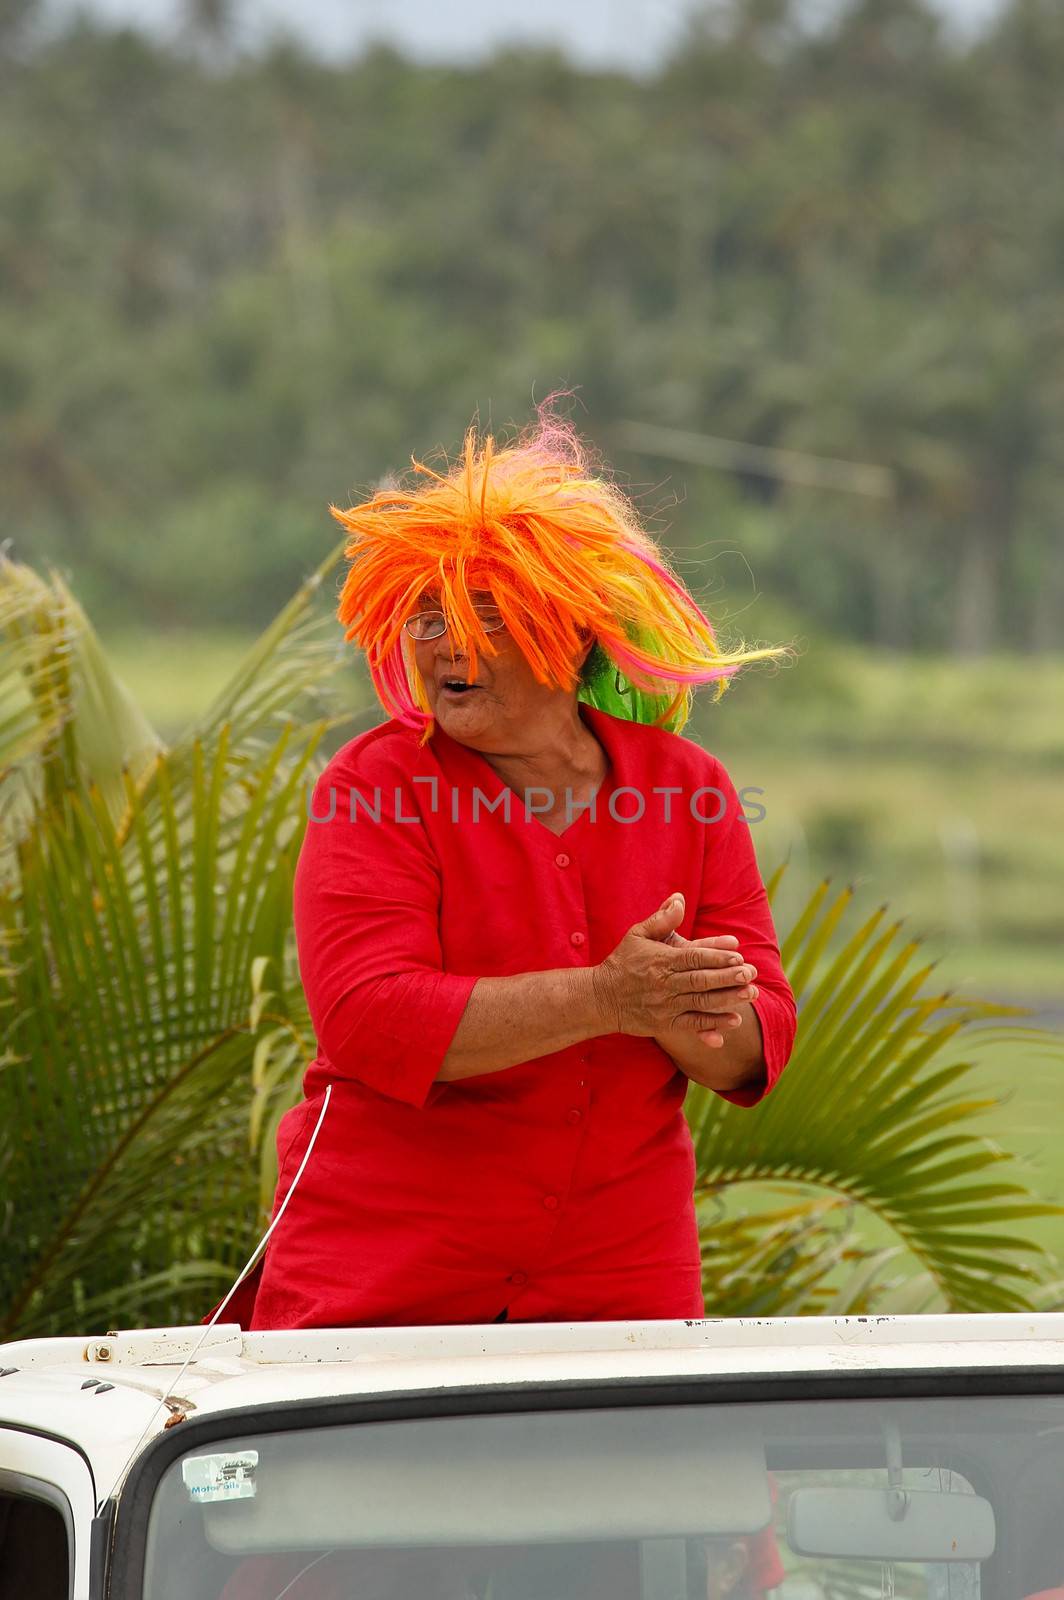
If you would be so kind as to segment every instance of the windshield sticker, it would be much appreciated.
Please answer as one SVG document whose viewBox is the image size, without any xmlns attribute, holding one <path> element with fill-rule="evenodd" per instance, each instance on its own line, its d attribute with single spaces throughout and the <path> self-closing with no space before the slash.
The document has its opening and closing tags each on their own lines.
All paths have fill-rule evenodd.
<svg viewBox="0 0 1064 1600">
<path fill-rule="evenodd" d="M 217 1454 L 187 1458 L 182 1464 L 183 1481 L 192 1502 L 213 1503 L 223 1501 L 254 1498 L 256 1493 L 256 1472 L 259 1456 L 255 1449 L 235 1454 Z"/>
</svg>

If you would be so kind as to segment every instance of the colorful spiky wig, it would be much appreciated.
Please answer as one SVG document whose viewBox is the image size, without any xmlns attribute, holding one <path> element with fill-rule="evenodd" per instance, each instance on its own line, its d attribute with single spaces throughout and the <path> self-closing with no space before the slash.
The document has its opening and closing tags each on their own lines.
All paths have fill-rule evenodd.
<svg viewBox="0 0 1064 1600">
<path fill-rule="evenodd" d="M 368 501 L 346 510 L 328 508 L 350 535 L 345 552 L 350 564 L 336 611 L 348 638 L 364 650 L 376 693 L 387 714 L 420 732 L 423 745 L 435 724 L 404 623 L 431 595 L 448 617 L 452 644 L 468 652 L 470 677 L 475 676 L 477 649 L 495 653 L 498 647 L 480 625 L 471 596 L 487 590 L 538 681 L 564 691 L 617 716 L 680 731 L 689 717 L 694 685 L 716 682 L 719 701 L 731 677 L 750 661 L 790 654 L 786 647 L 721 652 L 710 623 L 642 527 L 632 503 L 616 485 L 590 470 L 587 450 L 569 423 L 550 413 L 551 398 L 538 407 L 538 421 L 501 449 L 490 434 L 478 445 L 475 427 L 465 435 L 463 457 L 442 475 L 412 457 L 413 471 L 426 479 L 424 486 L 379 489 Z M 596 641 L 581 670 L 573 665 L 590 630 Z"/>
</svg>

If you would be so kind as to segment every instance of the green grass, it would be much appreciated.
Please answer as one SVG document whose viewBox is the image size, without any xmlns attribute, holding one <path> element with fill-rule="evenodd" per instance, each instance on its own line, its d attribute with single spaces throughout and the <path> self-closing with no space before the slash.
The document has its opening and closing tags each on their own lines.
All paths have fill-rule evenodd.
<svg viewBox="0 0 1064 1600">
<path fill-rule="evenodd" d="M 704 697 L 697 704 L 693 730 L 725 763 L 738 788 L 759 787 L 767 814 L 753 835 L 764 872 L 783 859 L 791 861 L 780 917 L 804 900 L 817 880 L 826 873 L 853 884 L 870 907 L 885 900 L 941 962 L 937 976 L 967 992 L 984 991 L 997 998 L 1031 1001 L 1064 1011 L 1064 659 L 995 658 L 972 663 L 879 656 L 820 644 L 785 671 L 754 669 L 735 683 L 718 705 Z"/>
</svg>

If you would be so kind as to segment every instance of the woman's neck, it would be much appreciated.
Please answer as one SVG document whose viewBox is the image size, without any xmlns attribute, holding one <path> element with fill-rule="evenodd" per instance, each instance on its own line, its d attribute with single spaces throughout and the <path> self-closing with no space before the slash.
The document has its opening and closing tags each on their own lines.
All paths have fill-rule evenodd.
<svg viewBox="0 0 1064 1600">
<path fill-rule="evenodd" d="M 604 779 L 609 769 L 609 759 L 605 750 L 574 708 L 573 717 L 553 728 L 544 729 L 538 738 L 519 751 L 501 753 L 480 752 L 507 786 L 519 793 L 534 787 L 547 789 L 560 798 L 567 788 L 573 792 L 596 788 Z"/>
</svg>

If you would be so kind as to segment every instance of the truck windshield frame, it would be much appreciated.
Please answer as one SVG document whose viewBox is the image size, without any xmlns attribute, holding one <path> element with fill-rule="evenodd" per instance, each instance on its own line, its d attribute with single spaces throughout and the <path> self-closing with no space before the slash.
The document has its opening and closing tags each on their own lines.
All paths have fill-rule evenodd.
<svg viewBox="0 0 1064 1600">
<path fill-rule="evenodd" d="M 613 1377 L 601 1380 L 511 1381 L 273 1402 L 192 1417 L 153 1439 L 134 1463 L 117 1499 L 114 1540 L 106 1572 L 99 1574 L 91 1600 L 144 1600 L 149 1517 L 165 1472 L 178 1458 L 208 1449 L 212 1443 L 252 1435 L 390 1421 L 535 1412 L 674 1406 L 767 1406 L 789 1402 L 904 1400 L 930 1399 L 962 1403 L 976 1399 L 1064 1396 L 1064 1364 L 1051 1366 L 908 1368 L 859 1373 L 789 1373 L 785 1375 L 718 1375 L 648 1378 Z"/>
</svg>

